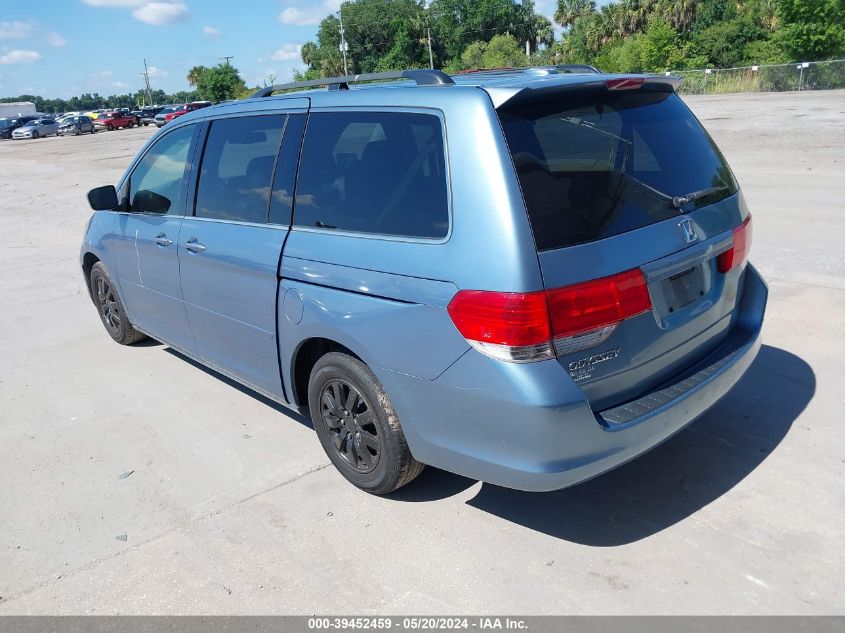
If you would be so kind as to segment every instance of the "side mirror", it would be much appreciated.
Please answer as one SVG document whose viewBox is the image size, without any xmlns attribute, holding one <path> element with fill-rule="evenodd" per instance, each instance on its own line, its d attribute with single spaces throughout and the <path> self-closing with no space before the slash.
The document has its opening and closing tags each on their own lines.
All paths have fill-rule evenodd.
<svg viewBox="0 0 845 633">
<path fill-rule="evenodd" d="M 116 209 L 119 205 L 115 188 L 113 185 L 106 185 L 90 190 L 87 195 L 88 201 L 92 209 L 96 211 L 101 210 L 109 210 Z"/>
</svg>

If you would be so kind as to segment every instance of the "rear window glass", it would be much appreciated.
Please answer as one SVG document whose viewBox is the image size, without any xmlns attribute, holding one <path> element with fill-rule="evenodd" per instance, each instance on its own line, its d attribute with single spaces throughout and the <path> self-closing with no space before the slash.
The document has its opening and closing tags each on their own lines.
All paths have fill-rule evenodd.
<svg viewBox="0 0 845 633">
<path fill-rule="evenodd" d="M 442 128 L 438 117 L 426 114 L 377 112 L 313 113 L 308 120 L 302 152 L 296 191 L 294 218 L 296 225 L 376 234 L 440 239 L 448 233 L 448 201 Z"/>
<path fill-rule="evenodd" d="M 650 91 L 609 91 L 602 88 L 567 93 L 565 97 L 519 104 L 503 108 L 499 114 L 518 175 L 538 250 L 549 250 L 597 240 L 639 228 L 717 201 L 735 193 L 737 186 L 725 161 L 713 142 L 676 94 Z M 672 199 L 701 191 L 701 196 L 684 205 Z"/>
</svg>

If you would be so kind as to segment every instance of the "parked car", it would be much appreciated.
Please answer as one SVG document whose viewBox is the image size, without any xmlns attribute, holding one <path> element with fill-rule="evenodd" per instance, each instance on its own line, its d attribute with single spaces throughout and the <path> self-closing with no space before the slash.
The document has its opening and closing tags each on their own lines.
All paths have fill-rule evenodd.
<svg viewBox="0 0 845 633">
<path fill-rule="evenodd" d="M 14 131 L 19 128 L 28 124 L 33 121 L 38 120 L 39 117 L 33 116 L 19 116 L 21 117 L 5 118 L 0 119 L 0 139 L 11 139 Z"/>
<path fill-rule="evenodd" d="M 371 493 L 387 493 L 411 481 L 426 464 L 499 485 L 537 492 L 570 486 L 622 464 L 669 438 L 717 403 L 743 375 L 757 354 L 767 295 L 765 281 L 748 261 L 752 220 L 737 183 L 716 145 L 676 93 L 677 78 L 532 69 L 451 77 L 435 70 L 362 76 L 366 79 L 406 78 L 405 83 L 356 89 L 349 77 L 320 81 L 338 89 L 289 92 L 311 82 L 262 89 L 251 98 L 184 115 L 150 140 L 117 183 L 88 192 L 94 212 L 82 243 L 80 265 L 103 324 L 114 341 L 128 345 L 150 336 L 287 407 L 309 414 L 318 438 L 333 464 L 350 482 Z"/>
<path fill-rule="evenodd" d="M 139 112 L 140 124 L 146 126 L 155 123 L 155 117 L 165 109 L 164 107 L 154 106 L 142 108 Z"/>
<path fill-rule="evenodd" d="M 28 138 L 35 139 L 58 134 L 58 124 L 51 118 L 38 118 L 16 129 L 12 133 L 12 139 L 24 139 Z"/>
<path fill-rule="evenodd" d="M 200 109 L 208 107 L 212 105 L 210 101 L 199 101 L 176 106 L 172 106 L 164 109 L 159 114 L 155 116 L 154 121 L 157 127 L 161 127 L 173 120 L 190 112 Z"/>
<path fill-rule="evenodd" d="M 94 123 L 88 116 L 72 116 L 65 119 L 60 125 L 57 133 L 62 136 L 67 135 L 79 135 L 83 133 L 96 133 L 96 128 Z"/>
<path fill-rule="evenodd" d="M 136 124 L 136 120 L 135 116 L 124 112 L 114 111 L 116 112 L 107 112 L 99 115 L 93 124 L 99 128 L 105 129 L 110 131 L 121 128 L 133 128 Z"/>
</svg>

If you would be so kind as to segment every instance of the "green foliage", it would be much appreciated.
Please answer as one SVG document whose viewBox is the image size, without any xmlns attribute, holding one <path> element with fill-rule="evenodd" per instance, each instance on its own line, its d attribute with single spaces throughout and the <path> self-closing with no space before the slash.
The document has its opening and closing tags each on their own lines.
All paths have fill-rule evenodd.
<svg viewBox="0 0 845 633">
<path fill-rule="evenodd" d="M 87 93 L 67 99 L 46 99 L 40 96 L 32 95 L 23 95 L 0 98 L 0 102 L 11 102 L 26 101 L 34 103 L 37 111 L 45 113 L 56 113 L 76 111 L 88 111 L 101 108 L 119 108 L 126 107 L 133 108 L 145 105 L 189 102 L 197 99 L 196 93 L 192 91 L 182 91 L 172 94 L 167 94 L 161 90 L 151 90 L 152 104 L 147 98 L 146 91 L 139 91 L 122 95 L 102 96 L 96 93 Z"/>
<path fill-rule="evenodd" d="M 807 60 L 828 59 L 841 55 L 845 49 L 845 0 L 777 0 L 777 16 L 781 23 L 775 34 L 775 39 L 786 52 L 795 60 Z"/>
<path fill-rule="evenodd" d="M 196 67 L 190 72 L 198 71 L 195 80 L 197 94 L 200 99 L 215 102 L 219 102 L 238 98 L 246 93 L 246 86 L 235 67 L 228 64 L 220 64 L 212 68 Z"/>
<path fill-rule="evenodd" d="M 469 45 L 462 56 L 462 61 L 464 68 L 492 68 L 523 67 L 528 65 L 528 58 L 516 39 L 510 35 L 496 35 L 487 43 L 480 41 L 475 42 Z"/>
</svg>

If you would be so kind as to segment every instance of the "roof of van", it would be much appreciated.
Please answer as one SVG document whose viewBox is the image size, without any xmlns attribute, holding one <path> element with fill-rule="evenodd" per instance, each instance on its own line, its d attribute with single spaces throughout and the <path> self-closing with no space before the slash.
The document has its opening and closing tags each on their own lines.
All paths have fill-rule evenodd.
<svg viewBox="0 0 845 633">
<path fill-rule="evenodd" d="M 259 103 L 269 104 L 296 99 L 308 98 L 313 106 L 338 105 L 346 101 L 351 105 L 360 105 L 364 102 L 371 102 L 375 91 L 391 91 L 388 105 L 400 102 L 404 105 L 431 105 L 441 91 L 455 95 L 461 93 L 470 98 L 469 91 L 485 90 L 496 108 L 518 95 L 526 95 L 536 90 L 572 87 L 579 85 L 606 83 L 613 80 L 631 80 L 665 85 L 675 89 L 680 78 L 662 75 L 606 74 L 589 66 L 514 68 L 472 71 L 451 75 L 432 70 L 410 71 L 333 78 L 268 87 L 258 92 L 251 98 L 218 104 L 206 109 L 206 116 L 213 116 L 214 111 L 234 109 L 255 109 Z M 275 90 L 286 91 L 280 94 L 273 94 Z M 323 80 L 328 84 L 317 85 Z"/>
</svg>

